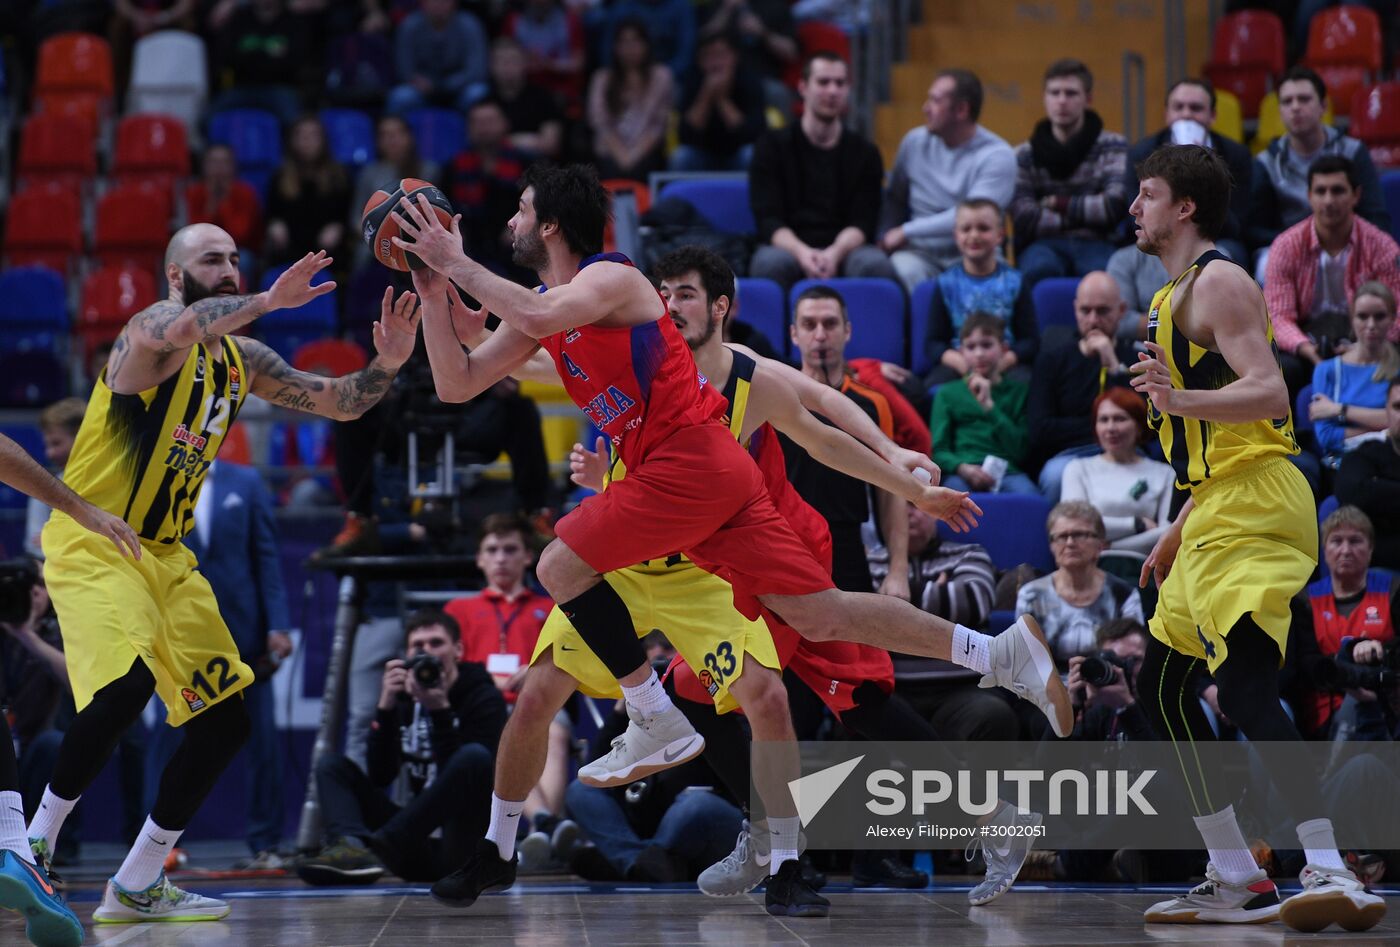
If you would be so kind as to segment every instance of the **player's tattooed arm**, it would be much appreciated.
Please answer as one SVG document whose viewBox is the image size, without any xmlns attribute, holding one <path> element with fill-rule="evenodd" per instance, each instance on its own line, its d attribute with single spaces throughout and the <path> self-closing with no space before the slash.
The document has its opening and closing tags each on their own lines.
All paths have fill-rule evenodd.
<svg viewBox="0 0 1400 947">
<path fill-rule="evenodd" d="M 251 377 L 250 392 L 275 405 L 337 420 L 356 419 L 380 400 L 387 391 L 400 366 L 378 355 L 363 369 L 343 376 L 332 378 L 295 369 L 264 343 L 245 337 L 236 337 Z"/>
</svg>

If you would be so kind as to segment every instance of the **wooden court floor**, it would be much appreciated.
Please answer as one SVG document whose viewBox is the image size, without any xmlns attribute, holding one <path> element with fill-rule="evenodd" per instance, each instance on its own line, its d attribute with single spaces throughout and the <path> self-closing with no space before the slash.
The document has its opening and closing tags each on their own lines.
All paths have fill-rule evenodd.
<svg viewBox="0 0 1400 947">
<path fill-rule="evenodd" d="M 1125 945 L 1148 944 L 1350 945 L 1356 947 L 1400 944 L 1400 888 L 1392 890 L 1391 916 L 1365 935 L 1334 930 L 1314 935 L 1295 934 L 1279 924 L 1249 927 L 1143 925 L 1140 912 L 1150 903 L 1177 889 L 1022 885 L 989 906 L 974 909 L 966 902 L 967 883 L 941 880 L 922 892 L 855 891 L 838 881 L 826 890 L 834 905 L 829 919 L 776 919 L 764 914 L 762 893 L 724 901 L 706 898 L 692 886 L 591 885 L 564 880 L 524 881 L 512 891 L 483 898 L 469 911 L 451 911 L 432 902 L 424 887 L 382 885 L 352 889 L 311 889 L 294 879 L 182 883 L 193 890 L 230 899 L 234 910 L 222 922 L 92 927 L 89 919 L 101 892 L 97 881 L 77 882 L 70 889 L 70 901 L 88 926 L 87 944 L 303 947 L 383 947 L 428 944 L 630 947 L 634 945 L 818 945 L 840 947 L 935 944 L 945 947 L 1019 945 Z M 14 915 L 0 913 L 0 945 L 24 944 L 21 922 Z"/>
</svg>

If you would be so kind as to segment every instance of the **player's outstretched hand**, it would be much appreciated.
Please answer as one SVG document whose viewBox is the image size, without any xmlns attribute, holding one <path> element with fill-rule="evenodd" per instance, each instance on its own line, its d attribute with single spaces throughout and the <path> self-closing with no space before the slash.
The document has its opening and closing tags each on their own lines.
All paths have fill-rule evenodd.
<svg viewBox="0 0 1400 947">
<path fill-rule="evenodd" d="M 460 228 L 460 215 L 454 215 L 450 230 L 444 227 L 424 194 L 419 194 L 416 202 L 405 198 L 399 202 L 394 211 L 404 237 L 396 236 L 392 238 L 394 244 L 414 254 L 427 266 L 444 274 L 456 263 L 466 259 Z"/>
<path fill-rule="evenodd" d="M 372 331 L 375 348 L 383 360 L 396 367 L 401 366 L 413 354 L 422 309 L 418 306 L 418 298 L 413 292 L 404 292 L 395 302 L 392 287 L 386 287 L 381 304 L 381 319 L 374 323 Z"/>
<path fill-rule="evenodd" d="M 1128 369 L 1134 376 L 1131 382 L 1133 388 L 1150 399 L 1158 412 L 1169 413 L 1172 406 L 1173 388 L 1169 371 L 1165 363 L 1165 353 L 1160 345 L 1150 341 L 1145 343 L 1151 354 L 1139 353 L 1139 361 Z"/>
<path fill-rule="evenodd" d="M 936 485 L 941 482 L 941 469 L 929 456 L 922 453 L 904 448 L 896 448 L 888 458 L 888 462 L 895 466 L 915 475 L 922 482 Z M 922 470 L 923 474 L 915 473 Z"/>
<path fill-rule="evenodd" d="M 1147 557 L 1141 570 L 1139 583 L 1140 587 L 1146 588 L 1149 575 L 1154 577 L 1159 587 L 1165 582 L 1176 557 L 1182 541 L 1181 529 L 1174 525 L 1163 532 Z"/>
<path fill-rule="evenodd" d="M 307 254 L 283 272 L 267 291 L 268 309 L 285 309 L 296 308 L 318 297 L 333 291 L 337 284 L 331 279 L 312 287 L 311 281 L 315 275 L 333 264 L 333 259 L 324 251 Z"/>
<path fill-rule="evenodd" d="M 948 523 L 954 532 L 966 532 L 977 525 L 977 518 L 983 515 L 983 511 L 970 497 L 969 493 L 936 486 L 926 486 L 915 504 L 918 508 L 938 519 Z"/>
<path fill-rule="evenodd" d="M 598 492 L 602 491 L 608 464 L 608 456 L 606 452 L 606 440 L 601 436 L 596 439 L 594 450 L 590 451 L 580 443 L 574 443 L 570 456 L 571 480 L 577 485 Z"/>
<path fill-rule="evenodd" d="M 142 550 L 139 539 L 134 529 L 124 520 L 85 501 L 80 501 L 80 505 L 71 515 L 81 525 L 95 533 L 109 538 L 123 555 L 129 555 L 136 560 L 141 560 Z"/>
</svg>

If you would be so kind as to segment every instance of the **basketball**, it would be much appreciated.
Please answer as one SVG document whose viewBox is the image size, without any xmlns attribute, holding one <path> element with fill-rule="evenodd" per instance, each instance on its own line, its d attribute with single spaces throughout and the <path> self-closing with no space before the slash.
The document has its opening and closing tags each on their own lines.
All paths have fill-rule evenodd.
<svg viewBox="0 0 1400 947">
<path fill-rule="evenodd" d="M 422 268 L 423 264 L 416 255 L 393 244 L 392 238 L 398 236 L 406 240 L 412 239 L 402 233 L 393 211 L 405 197 L 416 203 L 418 194 L 424 194 L 443 226 L 450 229 L 453 215 L 452 205 L 440 189 L 427 181 L 409 178 L 401 180 L 397 189 L 391 192 L 381 188 L 372 194 L 362 212 L 362 234 L 375 259 L 392 269 L 403 271 Z"/>
</svg>

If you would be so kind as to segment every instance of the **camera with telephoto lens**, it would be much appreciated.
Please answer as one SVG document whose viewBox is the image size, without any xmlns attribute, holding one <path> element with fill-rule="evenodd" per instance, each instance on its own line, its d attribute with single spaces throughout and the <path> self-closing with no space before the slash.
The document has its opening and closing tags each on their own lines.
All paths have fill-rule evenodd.
<svg viewBox="0 0 1400 947">
<path fill-rule="evenodd" d="M 19 558 L 0 562 L 0 622 L 11 624 L 22 624 L 29 618 L 31 611 L 31 591 L 38 581 L 38 571 L 33 561 L 27 558 Z"/>
<path fill-rule="evenodd" d="M 421 651 L 407 658 L 404 666 L 423 689 L 431 689 L 437 687 L 441 682 L 443 666 L 440 660 L 434 655 Z"/>
<path fill-rule="evenodd" d="M 1126 680 L 1134 663 L 1133 659 L 1125 659 L 1110 651 L 1105 650 L 1096 655 L 1086 656 L 1080 667 L 1081 678 L 1088 684 L 1098 687 L 1112 686 L 1117 680 L 1116 669 L 1122 669 Z"/>
</svg>

